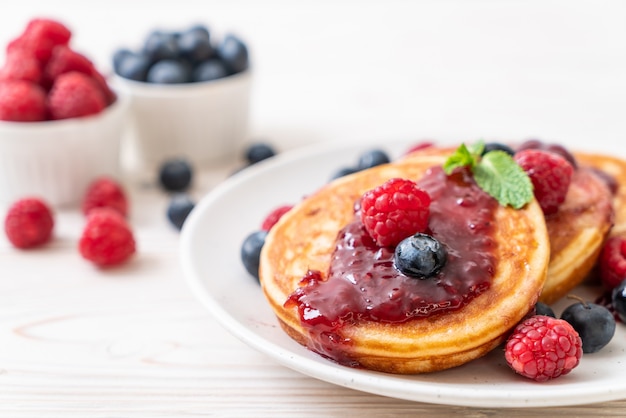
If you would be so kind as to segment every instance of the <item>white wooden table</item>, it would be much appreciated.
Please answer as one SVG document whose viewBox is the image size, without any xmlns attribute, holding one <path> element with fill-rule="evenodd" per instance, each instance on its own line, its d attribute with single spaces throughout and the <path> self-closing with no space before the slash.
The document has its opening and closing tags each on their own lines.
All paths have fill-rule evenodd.
<svg viewBox="0 0 626 418">
<path fill-rule="evenodd" d="M 624 150 L 626 120 L 626 3 L 615 1 L 590 2 L 394 1 L 384 2 L 192 1 L 163 2 L 45 1 L 23 0 L 0 13 L 0 42 L 7 43 L 34 14 L 54 16 L 72 25 L 77 49 L 90 52 L 97 63 L 107 66 L 113 49 L 138 39 L 155 26 L 181 27 L 191 22 L 206 21 L 218 31 L 235 30 L 249 40 L 255 67 L 251 138 L 266 138 L 284 150 L 317 141 L 436 137 L 520 139 L 535 136 L 580 147 Z M 276 417 L 473 416 L 624 416 L 626 400 L 594 405 L 558 408 L 496 410 L 424 404 L 370 395 L 318 381 L 283 367 L 240 342 L 221 327 L 187 288 L 178 260 L 179 233 L 165 221 L 167 198 L 158 188 L 130 176 L 124 179 L 131 195 L 131 220 L 138 242 L 138 256 L 121 268 L 101 272 L 79 257 L 76 247 L 83 219 L 76 209 L 58 211 L 54 242 L 44 248 L 26 252 L 14 250 L 0 233 L 0 417 L 107 417 L 266 416 Z M 232 166 L 204 170 L 193 187 L 194 196 L 200 197 L 225 178 Z"/>
</svg>

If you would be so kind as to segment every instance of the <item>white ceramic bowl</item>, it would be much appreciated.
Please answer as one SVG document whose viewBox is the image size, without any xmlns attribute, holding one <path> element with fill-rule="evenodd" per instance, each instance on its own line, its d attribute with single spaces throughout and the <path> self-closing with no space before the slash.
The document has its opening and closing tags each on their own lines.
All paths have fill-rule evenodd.
<svg viewBox="0 0 626 418">
<path fill-rule="evenodd" d="M 218 80 L 203 82 L 179 84 L 154 84 L 115 77 L 113 83 L 118 91 L 130 99 L 130 133 L 128 137 L 131 168 L 148 169 L 153 170 L 165 160 L 171 158 L 185 158 L 195 165 L 204 166 L 234 160 L 248 134 L 251 81 L 251 71 L 247 70 Z"/>
<path fill-rule="evenodd" d="M 85 117 L 53 121 L 35 122 L 12 122 L 0 121 L 0 206 L 5 206 L 24 196 L 37 196 L 44 199 L 53 207 L 71 207 L 79 204 L 90 181 L 101 175 L 119 176 L 120 166 L 120 145 L 127 113 L 128 101 L 123 97 L 119 97 L 116 101 L 99 114 Z"/>
</svg>

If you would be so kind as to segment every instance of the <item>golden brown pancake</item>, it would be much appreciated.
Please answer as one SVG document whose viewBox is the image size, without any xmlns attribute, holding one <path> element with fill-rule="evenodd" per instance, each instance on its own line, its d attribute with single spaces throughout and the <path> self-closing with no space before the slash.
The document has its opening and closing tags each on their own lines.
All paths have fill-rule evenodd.
<svg viewBox="0 0 626 418">
<path fill-rule="evenodd" d="M 626 162 L 617 158 L 594 154 L 576 153 L 578 167 L 573 176 L 565 201 L 559 208 L 557 213 L 547 216 L 546 221 L 550 242 L 550 261 L 547 280 L 540 298 L 542 302 L 550 304 L 565 296 L 588 277 L 594 267 L 607 235 L 626 232 L 626 188 L 620 186 L 615 199 L 605 181 L 596 170 L 606 171 L 620 185 L 626 185 Z M 438 154 L 443 150 L 451 154 L 455 148 L 442 148 L 430 147 L 411 154 L 406 158 L 410 159 L 414 156 Z M 615 208 L 615 227 L 613 213 Z"/>
<path fill-rule="evenodd" d="M 344 324 L 340 334 L 351 342 L 341 354 L 350 358 L 361 367 L 384 372 L 408 374 L 438 371 L 457 366 L 482 356 L 503 342 L 509 332 L 529 311 L 537 301 L 545 282 L 549 259 L 549 241 L 543 213 L 534 199 L 521 210 L 498 206 L 495 212 L 493 236 L 495 243 L 495 272 L 489 288 L 458 309 L 439 314 L 392 323 L 364 320 Z M 282 327 L 295 341 L 316 351 L 309 331 L 302 325 L 297 307 L 286 308 L 285 303 L 309 270 L 328 271 L 338 231 L 354 218 L 354 203 L 366 192 L 395 177 L 420 179 L 429 168 L 443 163 L 449 153 L 441 153 L 434 155 L 416 156 L 406 160 L 377 167 L 335 180 L 301 202 L 281 218 L 268 234 L 261 256 L 260 277 L 263 290 Z"/>
<path fill-rule="evenodd" d="M 550 250 L 551 254 L 547 280 L 540 298 L 542 302 L 550 304 L 565 296 L 586 279 L 595 265 L 605 240 L 613 223 L 613 214 L 612 195 L 605 181 L 588 166 L 585 158 L 580 158 L 578 168 L 574 173 L 565 201 L 556 213 L 545 217 L 550 239 Z"/>
</svg>

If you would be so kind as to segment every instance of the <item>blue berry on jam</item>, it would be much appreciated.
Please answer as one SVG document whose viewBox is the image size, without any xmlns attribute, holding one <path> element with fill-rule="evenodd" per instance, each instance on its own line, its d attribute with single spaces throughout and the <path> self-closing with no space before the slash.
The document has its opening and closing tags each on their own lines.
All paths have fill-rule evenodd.
<svg viewBox="0 0 626 418">
<path fill-rule="evenodd" d="M 502 151 L 512 156 L 515 152 L 511 147 L 505 144 L 494 142 L 489 142 L 491 143 L 486 143 L 484 148 L 483 155 L 487 153 L 488 152 L 498 150 L 498 151 Z"/>
<path fill-rule="evenodd" d="M 598 304 L 581 301 L 568 306 L 562 313 L 560 318 L 571 324 L 574 329 L 578 332 L 582 341 L 582 345 L 583 353 L 593 353 L 597 352 L 607 345 L 613 337 L 615 332 L 616 324 L 613 314 L 605 307 Z"/>
<path fill-rule="evenodd" d="M 150 83 L 161 84 L 177 84 L 190 82 L 192 77 L 191 67 L 185 63 L 181 61 L 169 59 L 159 61 L 152 65 L 147 74 L 146 81 Z"/>
<path fill-rule="evenodd" d="M 420 279 L 425 279 L 433 276 L 445 265 L 447 258 L 447 253 L 443 245 L 433 237 L 422 233 L 418 233 L 403 240 L 396 246 L 394 257 L 394 265 L 404 275 Z"/>
<path fill-rule="evenodd" d="M 240 253 L 242 262 L 247 272 L 258 280 L 259 276 L 260 254 L 268 232 L 263 230 L 259 230 L 251 233 L 245 238 L 242 244 Z"/>
<path fill-rule="evenodd" d="M 248 146 L 244 154 L 246 160 L 249 165 L 255 164 L 261 161 L 274 156 L 276 152 L 273 147 L 269 144 L 262 142 L 257 142 L 259 143 L 254 143 Z"/>
<path fill-rule="evenodd" d="M 390 159 L 387 153 L 382 150 L 378 149 L 374 149 L 364 153 L 359 157 L 357 165 L 357 170 L 362 170 L 374 167 L 380 165 L 385 164 L 390 162 Z"/>
<path fill-rule="evenodd" d="M 159 172 L 159 182 L 164 189 L 168 191 L 181 191 L 185 190 L 190 186 L 193 175 L 193 171 L 191 166 L 185 159 L 172 159 L 163 163 Z"/>
<path fill-rule="evenodd" d="M 555 318 L 556 318 L 556 315 L 552 308 L 548 305 L 542 302 L 537 302 L 535 306 L 535 314 L 538 315 L 549 316 Z"/>
<path fill-rule="evenodd" d="M 626 279 L 613 289 L 611 293 L 611 305 L 618 317 L 622 322 L 626 323 Z"/>
<path fill-rule="evenodd" d="M 170 201 L 167 210 L 167 218 L 178 230 L 182 229 L 183 224 L 195 206 L 195 202 L 186 194 L 178 194 L 173 197 Z"/>
</svg>

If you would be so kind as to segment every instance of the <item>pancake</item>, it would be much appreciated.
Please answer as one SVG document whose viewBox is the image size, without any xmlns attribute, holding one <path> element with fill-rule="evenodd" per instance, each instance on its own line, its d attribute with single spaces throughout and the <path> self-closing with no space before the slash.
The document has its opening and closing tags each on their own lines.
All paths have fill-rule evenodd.
<svg viewBox="0 0 626 418">
<path fill-rule="evenodd" d="M 366 320 L 347 322 L 341 327 L 340 336 L 349 344 L 337 344 L 335 357 L 321 350 L 310 329 L 303 325 L 297 308 L 286 303 L 309 271 L 328 272 L 338 232 L 354 218 L 354 205 L 364 193 L 395 177 L 417 180 L 423 177 L 429 168 L 442 165 L 449 153 L 441 152 L 433 155 L 423 155 L 362 171 L 333 181 L 305 199 L 284 215 L 268 234 L 261 255 L 259 274 L 263 292 L 285 332 L 298 343 L 343 364 L 384 372 L 407 374 L 433 372 L 461 365 L 484 355 L 504 341 L 510 331 L 532 308 L 538 299 L 546 279 L 549 259 L 549 238 L 543 214 L 537 202 L 533 200 L 520 210 L 499 206 L 494 211 L 493 233 L 495 266 L 490 286 L 460 308 L 400 322 L 389 322 Z"/>
<path fill-rule="evenodd" d="M 575 171 L 565 200 L 556 213 L 545 217 L 550 241 L 550 261 L 547 280 L 539 300 L 545 303 L 551 304 L 566 296 L 577 286 L 587 279 L 593 270 L 605 240 L 608 234 L 626 234 L 626 188 L 620 185 L 626 185 L 626 162 L 617 158 L 596 154 L 574 153 L 579 167 Z M 436 155 L 443 152 L 451 154 L 455 148 L 443 148 L 431 147 L 415 152 L 405 158 L 409 159 L 425 155 Z M 600 172 L 609 174 L 619 187 L 615 197 Z"/>
<path fill-rule="evenodd" d="M 597 173 L 595 168 L 591 167 L 587 158 L 580 154 L 577 157 L 579 167 L 574 173 L 565 201 L 556 213 L 545 218 L 550 240 L 550 261 L 547 278 L 540 299 L 544 303 L 551 304 L 570 293 L 577 286 L 585 280 L 593 270 L 606 238 L 613 226 L 613 196 L 606 182 Z M 595 161 L 600 162 L 599 156 Z"/>
</svg>

